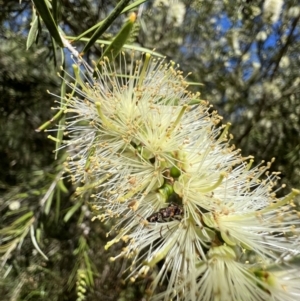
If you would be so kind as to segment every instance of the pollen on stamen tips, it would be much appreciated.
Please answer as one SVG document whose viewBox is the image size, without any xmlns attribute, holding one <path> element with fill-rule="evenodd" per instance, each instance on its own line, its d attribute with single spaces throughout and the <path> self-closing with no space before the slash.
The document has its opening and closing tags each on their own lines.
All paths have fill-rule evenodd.
<svg viewBox="0 0 300 301">
<path fill-rule="evenodd" d="M 146 219 L 142 219 L 141 218 L 140 223 L 142 226 L 146 227 L 150 224 L 149 223 Z"/>
<path fill-rule="evenodd" d="M 130 237 L 127 235 L 126 235 L 121 238 L 126 244 L 128 242 Z"/>
<path fill-rule="evenodd" d="M 136 211 L 137 210 L 139 205 L 138 201 L 134 200 L 132 201 L 128 204 L 128 208 L 129 208 L 134 211 Z"/>
</svg>

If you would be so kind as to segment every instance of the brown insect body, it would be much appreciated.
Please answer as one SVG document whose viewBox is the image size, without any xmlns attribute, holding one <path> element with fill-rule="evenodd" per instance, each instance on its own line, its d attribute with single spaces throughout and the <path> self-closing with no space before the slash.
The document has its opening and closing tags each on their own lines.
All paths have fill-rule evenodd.
<svg viewBox="0 0 300 301">
<path fill-rule="evenodd" d="M 168 222 L 174 220 L 181 220 L 183 215 L 183 208 L 173 203 L 170 203 L 168 207 L 162 208 L 157 212 L 154 213 L 147 218 L 147 221 L 153 223 L 155 222 L 158 223 Z"/>
</svg>

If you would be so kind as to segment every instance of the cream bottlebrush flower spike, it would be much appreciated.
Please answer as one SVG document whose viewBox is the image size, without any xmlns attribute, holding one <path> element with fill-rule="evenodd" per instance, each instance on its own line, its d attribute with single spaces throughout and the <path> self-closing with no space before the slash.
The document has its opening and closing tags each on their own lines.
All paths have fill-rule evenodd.
<svg viewBox="0 0 300 301">
<path fill-rule="evenodd" d="M 210 106 L 196 95 L 187 92 L 187 85 L 181 73 L 173 63 L 168 64 L 148 56 L 143 60 L 132 52 L 129 56 L 121 54 L 118 65 L 103 59 L 97 80 L 93 78 L 91 68 L 87 66 L 79 75 L 81 68 L 77 66 L 76 86 L 70 84 L 74 92 L 68 96 L 66 113 L 71 114 L 65 127 L 70 139 L 65 141 L 69 154 L 66 169 L 74 182 L 83 185 L 77 189 L 78 194 L 94 191 L 90 201 L 99 212 L 98 217 L 102 222 L 112 217 L 117 221 L 111 232 L 117 236 L 107 244 L 106 249 L 122 239 L 127 245 L 114 259 L 124 257 L 131 260 L 128 276 L 132 281 L 151 273 L 153 279 L 147 291 L 151 300 L 245 301 L 266 300 L 299 300 L 300 290 L 296 284 L 300 279 L 299 274 L 293 264 L 285 262 L 290 255 L 297 256 L 299 252 L 299 215 L 291 201 L 298 191 L 294 191 L 284 198 L 278 200 L 272 190 L 278 178 L 276 173 L 268 174 L 270 165 L 251 168 L 252 160 L 241 157 L 238 151 L 229 145 L 227 138 L 227 128 L 219 125 L 221 119 L 215 112 L 209 113 Z M 155 293 L 159 285 L 166 285 L 161 293 Z"/>
</svg>

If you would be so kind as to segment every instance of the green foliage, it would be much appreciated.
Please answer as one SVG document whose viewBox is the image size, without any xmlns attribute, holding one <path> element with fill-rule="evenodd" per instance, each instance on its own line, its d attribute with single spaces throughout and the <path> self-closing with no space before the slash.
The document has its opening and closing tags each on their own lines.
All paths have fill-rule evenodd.
<svg viewBox="0 0 300 301">
<path fill-rule="evenodd" d="M 34 5 L 37 10 L 39 17 L 42 19 L 50 33 L 53 39 L 57 42 L 60 47 L 64 47 L 63 42 L 60 35 L 59 30 L 51 12 L 50 11 L 49 7 L 51 7 L 51 3 L 47 0 L 33 0 Z M 33 23 L 32 27 L 36 24 L 34 23 Z"/>
</svg>

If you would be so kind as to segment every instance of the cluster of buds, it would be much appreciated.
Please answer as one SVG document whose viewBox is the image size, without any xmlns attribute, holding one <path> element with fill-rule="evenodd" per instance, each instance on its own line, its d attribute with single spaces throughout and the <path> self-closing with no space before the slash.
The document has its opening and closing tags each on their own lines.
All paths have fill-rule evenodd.
<svg viewBox="0 0 300 301">
<path fill-rule="evenodd" d="M 200 100 L 199 95 L 187 91 L 188 83 L 176 65 L 150 56 L 121 54 L 117 63 L 104 59 L 95 73 L 82 61 L 77 67 L 76 85 L 68 83 L 74 91 L 64 99 L 68 116 L 65 131 L 69 138 L 64 142 L 69 154 L 65 168 L 77 188 L 77 194 L 87 193 L 99 220 L 104 222 L 112 218 L 114 224 L 109 234 L 115 237 L 105 245 L 105 249 L 122 240 L 126 245 L 113 260 L 122 257 L 130 260 L 131 264 L 127 272 L 128 278 L 132 281 L 152 273 L 152 281 L 147 291 L 150 300 L 233 301 L 282 300 L 287 301 L 300 299 L 300 273 L 289 260 L 299 253 L 300 221 L 293 200 L 298 191 L 294 190 L 287 196 L 279 199 L 275 197 L 278 174 L 268 172 L 271 163 L 252 167 L 253 161 L 251 157 L 245 158 L 231 145 L 227 126 L 221 126 L 221 118 L 206 101 Z M 164 285 L 164 290 L 156 291 L 159 285 Z"/>
</svg>

